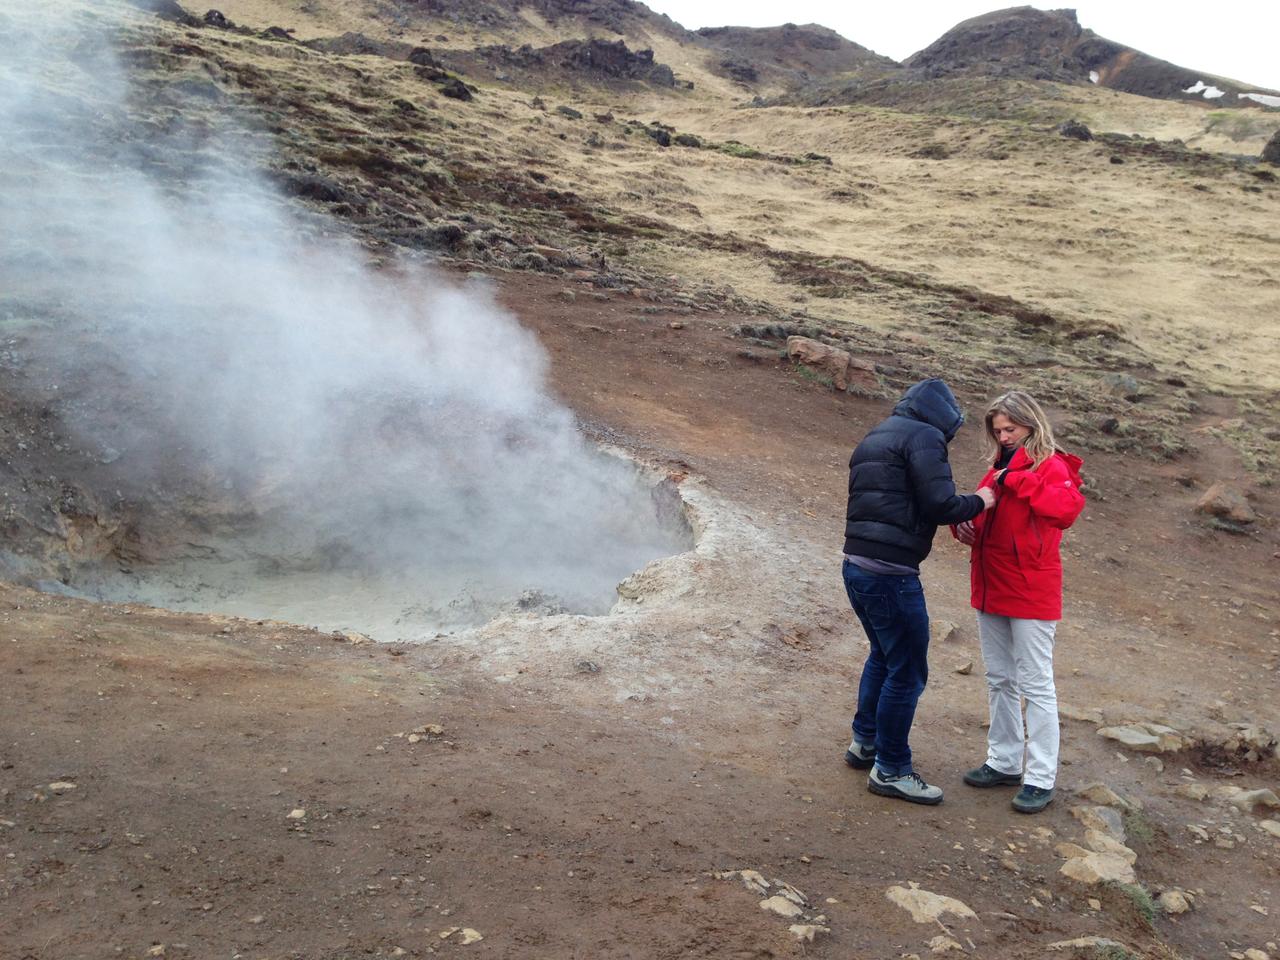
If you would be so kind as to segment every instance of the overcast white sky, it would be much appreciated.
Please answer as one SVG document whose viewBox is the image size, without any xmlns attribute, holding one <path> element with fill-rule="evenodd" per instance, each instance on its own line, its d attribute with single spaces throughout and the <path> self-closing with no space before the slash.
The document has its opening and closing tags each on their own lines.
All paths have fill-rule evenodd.
<svg viewBox="0 0 1280 960">
<path fill-rule="evenodd" d="M 1031 3 L 1041 9 L 1075 7 L 1080 24 L 1106 38 L 1185 67 L 1280 90 L 1280 0 L 1261 2 L 1154 0 L 1067 0 L 1056 3 Z M 724 25 L 771 26 L 783 23 L 819 23 L 878 53 L 900 60 L 931 43 L 949 28 L 964 19 L 1015 4 L 998 0 L 882 0 L 873 4 L 860 0 L 790 0 L 784 3 L 761 0 L 643 0 L 651 9 L 669 16 L 687 28 Z"/>
</svg>

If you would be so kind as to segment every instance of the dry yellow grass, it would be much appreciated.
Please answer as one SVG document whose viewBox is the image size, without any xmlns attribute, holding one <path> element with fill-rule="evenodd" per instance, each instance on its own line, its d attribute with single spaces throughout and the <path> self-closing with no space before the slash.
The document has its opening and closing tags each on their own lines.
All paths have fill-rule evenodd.
<svg viewBox="0 0 1280 960">
<path fill-rule="evenodd" d="M 235 55 L 322 94 L 334 90 L 377 107 L 403 96 L 456 125 L 446 138 L 452 154 L 495 167 L 533 163 L 552 172 L 554 185 L 619 214 L 660 220 L 678 229 L 668 236 L 629 242 L 626 257 L 654 271 L 733 288 L 746 295 L 828 320 L 907 330 L 920 321 L 898 306 L 858 297 L 830 298 L 778 278 L 754 253 L 705 248 L 695 234 L 737 235 L 777 251 L 854 258 L 944 283 L 972 286 L 1038 306 L 1071 323 L 1112 325 L 1164 367 L 1184 363 L 1205 383 L 1224 388 L 1280 389 L 1280 190 L 1222 164 L 1172 164 L 1130 155 L 1124 164 L 1111 164 L 1107 145 L 1061 139 L 1045 123 L 951 118 L 867 107 L 743 109 L 744 90 L 707 72 L 706 53 L 661 36 L 631 37 L 633 47 L 648 41 L 679 76 L 695 80 L 694 91 L 637 87 L 585 94 L 553 80 L 529 91 L 482 84 L 482 95 L 470 105 L 428 96 L 408 65 L 370 57 L 358 59 L 370 80 L 352 79 L 339 58 L 228 36 Z M 1078 116 L 1098 130 L 1167 137 L 1254 153 L 1280 116 L 1250 109 L 1228 124 L 1200 105 L 1155 101 L 1100 89 L 1059 87 L 1047 91 L 1053 111 Z M 374 36 L 394 33 L 389 20 L 370 18 L 371 2 L 236 0 L 222 5 L 227 16 L 254 26 L 295 26 L 299 37 L 358 30 Z M 641 134 L 627 135 L 620 123 L 593 124 L 590 114 L 607 110 L 622 120 L 659 121 L 711 141 L 735 140 L 771 154 L 827 154 L 833 163 L 797 166 L 688 148 L 661 148 Z M 517 33 L 485 36 L 440 26 L 450 42 L 552 42 L 585 27 L 546 23 L 529 13 Z M 536 92 L 553 105 L 571 102 L 588 117 L 577 122 L 529 107 Z M 950 154 L 940 161 L 911 156 L 923 145 L 937 143 Z M 430 41 L 433 28 L 424 22 L 403 39 Z"/>
</svg>

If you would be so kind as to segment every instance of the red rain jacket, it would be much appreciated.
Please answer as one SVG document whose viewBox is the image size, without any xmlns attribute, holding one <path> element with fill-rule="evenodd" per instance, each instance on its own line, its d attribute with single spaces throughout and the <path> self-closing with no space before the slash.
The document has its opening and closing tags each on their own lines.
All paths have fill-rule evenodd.
<svg viewBox="0 0 1280 960">
<path fill-rule="evenodd" d="M 1018 618 L 1057 621 L 1062 613 L 1062 569 L 1059 548 L 1063 530 L 1069 528 L 1085 507 L 1079 472 L 1082 459 L 1059 451 L 1033 471 L 1031 457 L 1021 448 L 1016 451 L 1001 484 L 994 484 L 995 470 L 989 470 L 979 486 L 991 486 L 997 494 L 996 504 L 973 521 L 976 535 L 971 557 L 971 606 L 986 613 Z"/>
</svg>

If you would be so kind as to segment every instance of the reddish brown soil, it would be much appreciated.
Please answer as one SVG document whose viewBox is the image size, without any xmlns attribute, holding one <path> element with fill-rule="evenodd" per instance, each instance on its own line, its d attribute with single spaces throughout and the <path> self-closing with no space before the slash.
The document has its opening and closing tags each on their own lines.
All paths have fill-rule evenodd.
<svg viewBox="0 0 1280 960">
<path fill-rule="evenodd" d="M 676 729 L 663 724 L 662 704 L 625 703 L 608 710 L 549 698 L 533 683 L 497 684 L 474 668 L 465 653 L 435 648 L 352 647 L 307 630 L 88 604 L 0 587 L 0 820 L 0 942 L 5 958 L 142 957 L 162 943 L 165 957 L 325 958 L 453 953 L 478 957 L 893 957 L 927 953 L 938 925 L 917 925 L 883 893 L 909 881 L 968 902 L 978 920 L 943 919 L 966 952 L 990 958 L 1043 958 L 1048 942 L 1100 933 L 1155 955 L 1220 956 L 1274 939 L 1280 907 L 1280 845 L 1237 821 L 1248 842 L 1229 848 L 1191 847 L 1183 824 L 1226 817 L 1167 795 L 1191 756 L 1170 758 L 1163 774 L 1101 742 L 1088 723 L 1066 722 L 1061 799 L 1039 818 L 1016 817 L 1006 798 L 964 789 L 958 775 L 981 758 L 985 704 L 980 675 L 954 675 L 955 662 L 978 656 L 966 615 L 965 552 L 942 535 L 925 574 L 934 613 L 960 622 L 963 641 L 934 650 L 935 673 L 914 736 L 919 768 L 948 789 L 944 805 L 926 809 L 874 798 L 840 760 L 861 648 L 837 575 L 847 452 L 888 405 L 835 394 L 770 359 L 743 360 L 728 328 L 747 317 L 645 314 L 631 298 L 559 300 L 562 283 L 522 276 L 507 282 L 502 297 L 542 338 L 552 357 L 554 386 L 592 429 L 661 462 L 700 474 L 764 525 L 787 531 L 830 596 L 808 633 L 779 648 L 775 690 L 735 686 L 732 667 Z M 1101 492 L 1068 549 L 1069 595 L 1058 660 L 1061 699 L 1080 707 L 1125 708 L 1276 722 L 1276 529 L 1245 539 L 1207 531 L 1189 512 L 1196 493 L 1175 479 L 1191 473 L 1205 481 L 1240 470 L 1208 437 L 1197 460 L 1157 467 L 1142 460 L 1090 459 Z M 1147 926 L 1114 890 L 1092 911 L 1088 891 L 1059 876 L 1052 844 L 1081 834 L 1068 812 L 1071 790 L 1097 778 L 1146 798 L 1153 837 L 1139 847 L 1139 875 L 1157 892 L 1164 884 L 1203 889 L 1193 913 Z M 800 887 L 832 931 L 804 946 L 737 881 L 713 879 L 713 870 L 752 868 Z M 450 927 L 475 928 L 485 939 L 467 947 L 439 935 Z M 431 722 L 445 732 L 412 745 L 397 735 Z M 963 483 L 979 473 L 963 442 L 954 458 Z M 1277 779 L 1273 766 L 1245 769 L 1246 786 Z"/>
</svg>

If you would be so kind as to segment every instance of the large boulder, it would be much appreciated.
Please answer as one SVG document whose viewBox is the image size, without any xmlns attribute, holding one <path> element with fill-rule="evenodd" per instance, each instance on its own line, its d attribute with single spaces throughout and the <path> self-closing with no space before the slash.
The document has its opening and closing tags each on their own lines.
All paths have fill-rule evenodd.
<svg viewBox="0 0 1280 960">
<path fill-rule="evenodd" d="M 1261 160 L 1280 167 L 1280 129 L 1273 135 L 1265 146 L 1261 154 Z"/>
<path fill-rule="evenodd" d="M 1059 135 L 1065 138 L 1081 140 L 1082 141 L 1091 141 L 1095 138 L 1088 126 L 1078 120 L 1072 119 L 1061 123 L 1057 129 Z"/>
<path fill-rule="evenodd" d="M 1210 486 L 1196 503 L 1195 512 L 1240 524 L 1250 524 L 1257 520 L 1257 515 L 1242 493 L 1218 481 Z"/>
<path fill-rule="evenodd" d="M 831 378 L 833 386 L 838 390 L 845 391 L 851 388 L 871 392 L 878 388 L 874 365 L 868 361 L 853 357 L 849 352 L 807 337 L 791 336 L 787 338 L 787 355 L 795 361 Z"/>
</svg>

